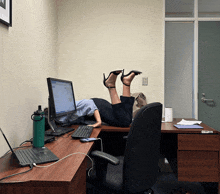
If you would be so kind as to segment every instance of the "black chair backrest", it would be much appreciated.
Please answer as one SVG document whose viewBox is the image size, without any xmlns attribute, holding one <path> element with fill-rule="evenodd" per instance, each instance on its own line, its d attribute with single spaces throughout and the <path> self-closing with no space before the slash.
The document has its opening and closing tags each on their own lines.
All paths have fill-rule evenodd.
<svg viewBox="0 0 220 194">
<path fill-rule="evenodd" d="M 125 151 L 124 155 L 123 178 L 123 184 L 125 193 L 135 193 L 144 191 L 150 188 L 155 184 L 157 177 L 159 168 L 158 164 L 160 152 L 161 125 L 162 117 L 162 104 L 158 102 L 154 102 L 156 103 L 151 103 L 142 107 L 136 115 L 133 121 L 129 132 Z"/>
</svg>

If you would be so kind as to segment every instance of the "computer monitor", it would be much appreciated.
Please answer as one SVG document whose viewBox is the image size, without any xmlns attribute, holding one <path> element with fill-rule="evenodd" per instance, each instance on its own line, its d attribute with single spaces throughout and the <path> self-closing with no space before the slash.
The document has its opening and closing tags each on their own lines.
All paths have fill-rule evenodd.
<svg viewBox="0 0 220 194">
<path fill-rule="evenodd" d="M 47 107 L 50 109 L 50 117 L 56 119 L 57 117 L 57 119 L 63 116 L 66 116 L 72 114 L 76 112 L 76 105 L 75 101 L 73 88 L 72 83 L 71 81 L 64 80 L 53 78 L 47 78 L 48 87 L 49 93 L 49 106 L 51 107 Z"/>
</svg>

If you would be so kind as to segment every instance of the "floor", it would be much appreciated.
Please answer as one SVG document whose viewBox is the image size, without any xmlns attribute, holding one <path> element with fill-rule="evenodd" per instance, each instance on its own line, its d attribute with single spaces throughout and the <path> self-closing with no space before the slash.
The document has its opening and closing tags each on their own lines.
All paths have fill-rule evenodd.
<svg viewBox="0 0 220 194">
<path fill-rule="evenodd" d="M 155 194 L 162 194 L 179 193 L 176 191 L 180 191 L 184 189 L 191 192 L 191 193 L 198 194 L 216 194 L 218 193 L 217 189 L 218 187 L 218 183 L 208 183 L 188 182 L 182 182 L 178 181 L 177 174 L 173 172 L 168 162 L 165 158 L 161 158 L 159 161 L 160 174 L 159 175 L 156 184 L 151 188 L 153 189 Z"/>
<path fill-rule="evenodd" d="M 188 191 L 189 191 L 190 194 L 217 194 L 217 183 L 196 183 L 182 182 L 178 182 L 177 179 L 174 174 L 164 174 L 160 176 L 159 176 L 157 181 L 153 187 L 152 188 L 154 192 L 154 194 L 186 194 L 181 192 L 180 191 L 184 189 Z M 94 191 L 90 185 L 87 190 L 87 194 L 101 194 Z"/>
</svg>

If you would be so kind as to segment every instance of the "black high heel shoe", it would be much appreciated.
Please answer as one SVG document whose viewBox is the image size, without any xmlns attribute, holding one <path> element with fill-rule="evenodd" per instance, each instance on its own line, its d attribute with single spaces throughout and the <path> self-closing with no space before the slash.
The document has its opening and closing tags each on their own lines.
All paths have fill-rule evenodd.
<svg viewBox="0 0 220 194">
<path fill-rule="evenodd" d="M 106 79 L 105 76 L 104 72 L 103 74 L 103 84 L 108 88 L 115 88 L 115 86 L 113 87 L 108 87 L 105 82 L 113 72 L 114 75 L 118 75 L 123 71 L 121 70 L 114 70 L 116 71 L 112 71 L 110 72 L 108 77 Z M 119 72 L 119 73 L 118 74 L 118 72 Z"/>
<path fill-rule="evenodd" d="M 128 76 L 132 73 L 135 73 L 135 75 L 138 75 L 142 73 L 142 72 L 134 70 L 130 71 L 128 74 L 124 75 L 124 68 L 122 72 L 121 79 L 122 83 L 127 86 L 131 86 L 129 85 L 128 85 L 123 82 L 123 78 Z"/>
</svg>

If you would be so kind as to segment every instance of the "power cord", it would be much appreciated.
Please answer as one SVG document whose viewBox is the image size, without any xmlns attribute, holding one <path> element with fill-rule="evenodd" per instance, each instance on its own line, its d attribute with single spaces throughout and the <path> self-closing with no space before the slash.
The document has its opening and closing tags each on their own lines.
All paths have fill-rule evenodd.
<svg viewBox="0 0 220 194">
<path fill-rule="evenodd" d="M 14 176 L 26 173 L 32 170 L 33 168 L 33 164 L 31 164 L 30 166 L 30 170 L 29 168 L 28 170 L 23 172 L 10 175 L 5 177 L 1 179 L 0 178 L 0 182 L 3 180 L 11 177 Z M 22 182 L 20 181 L 14 181 L 10 182 L 2 182 L 5 183 L 13 183 Z"/>
<path fill-rule="evenodd" d="M 28 142 L 32 142 L 31 139 L 29 140 L 27 140 L 21 143 L 19 146 L 23 145 L 23 144 Z"/>
<path fill-rule="evenodd" d="M 93 162 L 92 158 L 88 155 L 84 153 L 80 152 L 78 152 L 70 154 L 59 160 L 49 165 L 43 166 L 38 166 L 37 164 L 33 163 L 33 166 L 40 168 L 46 168 L 51 166 L 69 157 L 73 155 L 80 154 L 87 156 L 90 160 L 92 164 L 92 166 L 89 170 L 88 172 L 88 176 L 90 176 L 90 173 L 93 168 Z"/>
<path fill-rule="evenodd" d="M 101 138 L 97 138 L 97 140 L 100 140 L 101 146 L 101 150 L 103 153 L 103 143 Z"/>
</svg>

